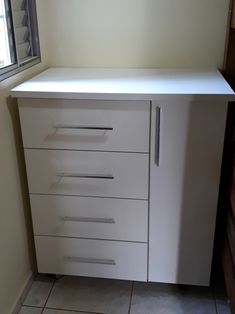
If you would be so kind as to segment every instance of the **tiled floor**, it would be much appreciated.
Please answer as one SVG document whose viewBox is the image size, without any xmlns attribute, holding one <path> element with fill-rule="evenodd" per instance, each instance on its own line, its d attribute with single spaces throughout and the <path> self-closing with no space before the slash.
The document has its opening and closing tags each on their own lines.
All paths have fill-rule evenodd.
<svg viewBox="0 0 235 314">
<path fill-rule="evenodd" d="M 229 306 L 223 294 L 214 292 L 208 288 L 189 287 L 173 285 L 146 283 L 92 278 L 64 276 L 57 279 L 47 276 L 38 276 L 33 283 L 29 292 L 24 301 L 20 314 L 73 314 L 80 313 L 87 314 L 91 313 L 106 314 L 195 314 L 230 314 Z"/>
</svg>

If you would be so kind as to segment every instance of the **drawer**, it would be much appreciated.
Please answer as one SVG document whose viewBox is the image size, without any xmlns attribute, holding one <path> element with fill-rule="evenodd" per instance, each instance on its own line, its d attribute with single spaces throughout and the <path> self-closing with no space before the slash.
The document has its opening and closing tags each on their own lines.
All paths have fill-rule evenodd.
<svg viewBox="0 0 235 314">
<path fill-rule="evenodd" d="M 148 199 L 148 154 L 126 153 L 98 152 L 69 151 L 55 150 L 44 150 L 26 149 L 25 154 L 29 187 L 30 193 L 52 194 L 75 195 L 92 196 L 115 197 L 125 198 Z"/>
<path fill-rule="evenodd" d="M 142 242 L 147 242 L 148 210 L 148 202 L 141 200 L 112 199 L 108 198 L 96 198 L 65 196 L 31 195 L 30 197 L 32 214 L 34 231 L 35 235 L 65 236 L 87 238 L 109 239 Z"/>
<path fill-rule="evenodd" d="M 37 255 L 38 271 L 42 273 L 48 273 L 70 275 L 77 275 L 93 277 L 98 277 L 123 279 L 143 281 L 147 281 L 147 244 L 141 243 L 134 243 L 111 241 L 93 240 L 57 237 L 47 237 L 35 236 L 36 254 Z"/>
<path fill-rule="evenodd" d="M 18 99 L 24 148 L 44 148 L 63 149 L 86 150 L 112 151 L 149 152 L 149 131 L 150 109 L 150 102 L 142 101 L 105 101 L 87 100 L 33 99 Z"/>
</svg>

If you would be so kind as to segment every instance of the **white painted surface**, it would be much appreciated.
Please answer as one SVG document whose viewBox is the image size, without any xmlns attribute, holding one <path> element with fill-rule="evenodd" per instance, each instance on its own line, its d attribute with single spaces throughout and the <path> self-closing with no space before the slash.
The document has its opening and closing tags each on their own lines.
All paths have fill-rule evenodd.
<svg viewBox="0 0 235 314">
<path fill-rule="evenodd" d="M 149 136 L 150 102 L 132 101 L 107 101 L 85 100 L 41 99 L 30 99 L 27 98 L 18 100 L 24 147 L 37 148 L 69 149 L 88 150 L 111 151 L 149 152 Z M 89 127 L 112 127 L 114 130 L 98 130 L 76 129 L 78 126 Z M 69 129 L 56 129 L 57 125 L 67 126 Z M 68 127 L 76 127 L 73 130 Z"/>
<path fill-rule="evenodd" d="M 108 96 L 110 100 L 119 99 L 136 99 L 151 100 L 158 99 L 159 95 L 189 95 L 233 95 L 235 94 L 219 72 L 215 70 L 191 70 L 161 69 L 112 69 L 52 68 L 13 89 L 11 92 L 12 96 L 20 98 L 25 97 L 37 98 L 92 99 L 107 99 Z"/>
<path fill-rule="evenodd" d="M 132 243 L 113 241 L 90 240 L 69 238 L 41 237 L 36 235 L 35 240 L 38 268 L 39 272 L 46 273 L 73 275 L 79 275 L 93 277 L 98 277 L 146 281 L 147 279 L 147 244 L 139 243 Z M 109 260 L 113 260 L 116 265 L 103 265 L 100 263 L 83 263 L 76 261 L 79 258 Z"/>
<path fill-rule="evenodd" d="M 191 103 L 177 102 L 171 103 L 167 101 L 160 103 L 154 103 L 152 113 L 151 148 L 150 181 L 150 198 L 149 263 L 149 281 L 165 282 L 186 284 L 205 285 L 209 284 L 211 265 L 219 185 L 227 107 L 225 103 Z M 158 105 L 161 111 L 160 126 L 160 163 L 158 167 L 154 162 L 155 152 L 155 143 L 156 109 Z"/>
<path fill-rule="evenodd" d="M 31 207 L 33 221 L 34 233 L 36 235 L 64 236 L 75 237 L 92 238 L 143 242 L 147 242 L 148 230 L 148 201 L 101 198 L 97 198 L 62 196 L 34 195 L 30 195 Z M 93 220 L 86 221 L 86 217 Z M 103 218 L 103 222 L 98 220 Z"/>
<path fill-rule="evenodd" d="M 160 137 L 160 164 L 158 168 L 154 162 L 155 138 L 155 109 L 152 113 L 150 183 L 149 251 L 148 280 L 150 281 L 205 285 L 209 284 L 221 163 L 227 104 L 228 99 L 234 97 L 234 93 L 217 71 L 190 71 L 143 69 L 121 70 L 103 69 L 50 69 L 12 92 L 21 97 L 60 98 L 59 102 L 70 103 L 61 99 L 96 99 L 93 109 L 98 111 L 99 104 L 98 99 L 111 99 L 110 107 L 117 108 L 115 100 L 128 100 L 144 99 L 148 102 L 153 100 L 153 107 L 161 106 Z M 58 150 L 25 149 L 25 153 L 30 193 L 128 198 L 148 200 L 148 153 L 81 151 L 62 150 L 66 147 L 60 146 Z M 115 251 L 123 257 L 119 270 L 104 275 L 107 265 L 100 273 L 97 265 L 85 267 L 81 273 L 79 269 L 65 262 L 58 267 L 58 262 L 52 261 L 50 270 L 46 269 L 44 253 L 51 250 L 64 250 L 64 244 L 68 239 L 61 237 L 51 238 L 50 242 L 56 243 L 47 248 L 49 237 L 40 237 L 39 265 L 43 265 L 42 271 L 55 273 L 92 275 L 113 278 L 133 279 L 132 271 L 127 267 L 121 276 L 126 251 Z M 58 178 L 59 173 L 76 174 L 113 175 L 115 179 Z M 35 134 L 29 137 L 31 146 L 40 123 L 45 124 L 39 113 L 39 122 L 35 122 Z M 26 110 L 42 100 L 23 99 L 29 104 Z M 142 135 L 140 142 L 148 144 L 148 135 Z M 147 124 L 140 118 L 138 123 L 140 129 Z M 143 276 L 147 270 L 139 267 L 139 276 Z M 133 254 L 134 260 L 141 251 L 136 250 Z M 130 115 L 128 121 L 132 124 L 135 117 Z M 125 132 L 134 132 L 125 125 Z M 126 140 L 122 138 L 116 142 L 122 144 Z M 27 127 L 27 135 L 34 125 Z M 71 251 L 77 248 L 73 243 Z M 88 111 L 88 103 L 83 110 Z M 56 100 L 43 100 L 56 103 Z M 125 243 L 129 246 L 135 243 Z M 32 120 L 36 121 L 36 114 Z M 109 148 L 114 149 L 111 143 Z M 147 103 L 143 103 L 144 109 Z M 49 118 L 45 115 L 45 121 Z M 117 119 L 122 120 L 120 115 Z M 134 140 L 136 135 L 132 134 Z"/>
<path fill-rule="evenodd" d="M 46 44 L 45 52 L 50 61 L 50 66 L 73 67 L 79 66 L 84 67 L 190 67 L 222 67 L 223 63 L 229 7 L 229 0 L 126 0 L 101 0 L 97 1 L 91 0 L 38 0 L 37 2 L 45 6 L 45 10 L 39 17 L 46 31 L 42 34 Z"/>
<path fill-rule="evenodd" d="M 124 153 L 98 152 L 71 151 L 55 150 L 37 150 L 25 149 L 25 155 L 29 188 L 29 193 L 57 194 L 91 196 L 114 197 L 144 199 L 148 199 L 148 154 Z M 75 174 L 102 175 L 112 175 L 115 179 L 69 178 L 61 178 L 57 175 L 62 173 Z"/>
</svg>

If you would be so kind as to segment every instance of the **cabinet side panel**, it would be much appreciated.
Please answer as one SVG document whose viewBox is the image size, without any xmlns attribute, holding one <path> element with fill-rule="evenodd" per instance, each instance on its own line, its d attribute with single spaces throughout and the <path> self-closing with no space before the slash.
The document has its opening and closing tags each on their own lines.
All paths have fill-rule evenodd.
<svg viewBox="0 0 235 314">
<path fill-rule="evenodd" d="M 189 103 L 177 101 L 173 103 L 166 102 L 152 105 L 151 153 L 150 172 L 150 216 L 149 261 L 149 281 L 167 282 L 184 284 L 209 285 L 213 245 L 219 185 L 227 107 L 226 102 L 205 103 L 193 102 Z M 156 133 L 156 109 L 160 107 L 159 141 L 155 139 Z M 159 167 L 155 162 L 156 147 L 159 142 Z"/>
</svg>

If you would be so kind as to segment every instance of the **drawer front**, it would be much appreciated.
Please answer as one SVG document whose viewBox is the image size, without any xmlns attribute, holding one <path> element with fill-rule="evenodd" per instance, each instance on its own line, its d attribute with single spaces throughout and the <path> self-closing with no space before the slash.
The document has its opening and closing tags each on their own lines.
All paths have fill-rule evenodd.
<svg viewBox="0 0 235 314">
<path fill-rule="evenodd" d="M 128 200 L 118 199 L 63 196 L 30 195 L 34 232 L 35 235 L 65 236 L 75 237 L 120 240 L 142 242 L 147 242 L 148 210 L 148 202 L 140 200 Z"/>
<path fill-rule="evenodd" d="M 50 150 L 36 150 L 26 149 L 25 154 L 29 187 L 30 193 L 53 194 L 73 195 L 94 196 L 148 199 L 148 154 L 99 152 L 66 151 Z"/>
<path fill-rule="evenodd" d="M 37 255 L 38 271 L 42 273 L 49 273 L 69 275 L 79 275 L 93 277 L 98 277 L 147 281 L 147 244 L 112 241 L 90 240 L 84 239 L 45 237 L 35 236 L 36 254 Z"/>
<path fill-rule="evenodd" d="M 149 131 L 150 109 L 150 102 L 142 101 L 105 101 L 87 100 L 33 99 L 19 99 L 19 108 L 24 147 L 27 148 L 42 148 L 65 149 L 113 151 L 149 152 Z"/>
</svg>

